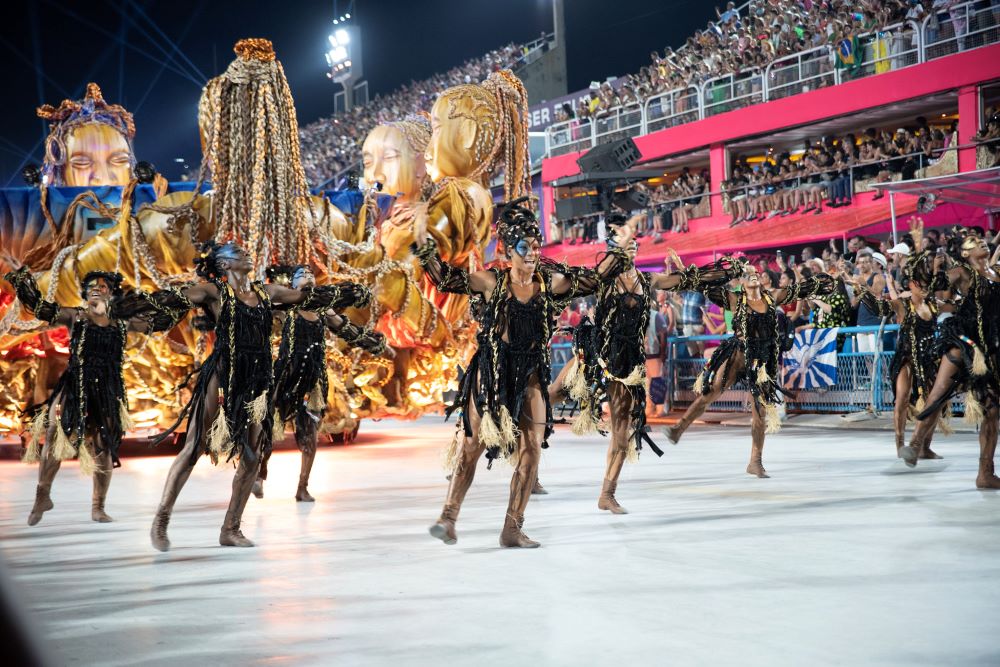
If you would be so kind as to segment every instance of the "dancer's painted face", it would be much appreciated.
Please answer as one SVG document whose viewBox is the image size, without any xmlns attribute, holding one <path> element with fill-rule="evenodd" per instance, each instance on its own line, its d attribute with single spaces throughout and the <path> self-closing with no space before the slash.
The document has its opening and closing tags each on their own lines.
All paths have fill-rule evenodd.
<svg viewBox="0 0 1000 667">
<path fill-rule="evenodd" d="M 745 270 L 741 281 L 744 287 L 760 287 L 760 276 L 756 268 L 752 266 L 748 266 Z"/>
<path fill-rule="evenodd" d="M 533 272 L 536 269 L 540 255 L 541 244 L 538 238 L 529 237 L 518 241 L 512 252 L 508 252 L 508 256 L 511 260 L 512 266 L 518 269 L 528 270 Z"/>
<path fill-rule="evenodd" d="M 228 244 L 219 250 L 218 257 L 219 262 L 223 269 L 249 272 L 253 268 L 251 260 L 248 253 L 242 248 L 233 244 Z"/>
<path fill-rule="evenodd" d="M 112 291 L 110 286 L 104 278 L 98 278 L 89 282 L 86 287 L 85 292 L 87 298 L 88 304 L 93 305 L 100 303 L 105 303 L 110 300 Z"/>
</svg>

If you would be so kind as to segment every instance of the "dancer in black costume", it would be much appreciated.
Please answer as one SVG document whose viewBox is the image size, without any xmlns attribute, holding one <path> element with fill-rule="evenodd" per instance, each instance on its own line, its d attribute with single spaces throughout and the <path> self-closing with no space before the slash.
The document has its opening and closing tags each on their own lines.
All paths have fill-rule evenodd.
<svg viewBox="0 0 1000 667">
<path fill-rule="evenodd" d="M 552 430 L 551 407 L 547 389 L 550 375 L 549 342 L 553 320 L 568 299 L 594 293 L 602 279 L 611 280 L 630 264 L 622 248 L 632 240 L 632 226 L 617 227 L 618 248 L 611 249 L 595 270 L 540 261 L 541 234 L 533 212 L 521 206 L 526 197 L 504 205 L 496 231 L 511 267 L 470 273 L 441 261 L 432 240 L 415 250 L 432 282 L 442 291 L 480 297 L 480 305 L 473 306 L 479 320 L 478 347 L 460 385 L 458 395 L 448 414 L 459 408 L 462 416 L 447 460 L 454 469 L 444 507 L 438 521 L 430 529 L 431 535 L 451 545 L 456 542 L 455 524 L 462 502 L 474 478 L 476 465 L 484 450 L 490 463 L 501 456 L 515 465 L 508 507 L 500 541 L 501 547 L 539 547 L 522 532 L 524 512 L 536 479 L 540 452 Z"/>
<path fill-rule="evenodd" d="M 890 368 L 890 377 L 895 396 L 894 413 L 895 444 L 898 457 L 905 444 L 905 429 L 908 416 L 922 412 L 933 387 L 940 357 L 937 338 L 938 327 L 937 320 L 940 310 L 947 310 L 950 306 L 940 307 L 933 293 L 942 281 L 938 271 L 938 263 L 931 252 L 925 251 L 909 257 L 903 267 L 902 282 L 908 289 L 909 294 L 887 299 L 872 294 L 868 285 L 862 281 L 852 282 L 863 303 L 880 317 L 893 317 L 900 322 L 897 344 Z M 926 436 L 926 443 L 919 455 L 922 459 L 937 459 L 942 458 L 929 448 L 933 432 Z M 942 414 L 946 418 L 947 406 L 942 406 Z M 947 433 L 946 422 L 942 422 L 942 431 Z M 919 232 L 915 238 L 923 238 Z"/>
<path fill-rule="evenodd" d="M 283 437 L 285 424 L 292 420 L 296 443 L 302 455 L 300 474 L 295 499 L 299 502 L 315 502 L 307 488 L 310 473 L 317 449 L 318 432 L 327 404 L 328 387 L 325 332 L 327 328 L 350 345 L 363 349 L 374 355 L 393 355 L 383 335 L 354 325 L 346 317 L 333 312 L 319 313 L 293 306 L 287 312 L 275 311 L 275 315 L 282 323 L 282 336 L 274 372 L 275 437 Z M 282 265 L 268 268 L 267 275 L 270 282 L 299 289 L 315 288 L 316 281 L 311 269 L 303 265 Z M 272 450 L 266 450 L 252 491 L 257 498 L 263 498 L 263 483 L 267 476 L 267 466 Z M 364 303 L 350 303 L 343 306 L 363 307 L 368 302 L 365 294 Z"/>
<path fill-rule="evenodd" d="M 995 475 L 994 462 L 998 429 L 998 403 L 1000 399 L 1000 323 L 996 315 L 1000 306 L 1000 275 L 989 265 L 990 251 L 984 240 L 970 233 L 951 252 L 954 265 L 944 273 L 949 287 L 941 292 L 944 297 L 955 297 L 959 300 L 955 314 L 940 325 L 940 362 L 935 380 L 909 445 L 901 448 L 900 456 L 908 466 L 915 466 L 925 450 L 936 423 L 952 397 L 965 391 L 965 421 L 979 426 L 980 455 L 976 486 L 981 489 L 1000 489 L 1000 479 Z"/>
<path fill-rule="evenodd" d="M 120 467 L 118 452 L 124 433 L 131 428 L 122 370 L 128 330 L 147 333 L 155 329 L 152 323 L 124 314 L 112 299 L 121 295 L 122 276 L 117 273 L 89 272 L 81 282 L 85 307 L 69 308 L 44 300 L 32 275 L 25 266 L 4 276 L 14 286 L 20 302 L 39 319 L 55 326 L 67 326 L 71 331 L 69 364 L 46 401 L 28 408 L 24 413 L 33 415 L 31 434 L 24 460 L 28 462 L 39 462 L 39 480 L 34 504 L 28 518 L 28 525 L 35 525 L 53 505 L 50 494 L 51 486 L 63 460 L 79 456 L 81 472 L 93 476 L 92 521 L 105 523 L 113 520 L 104 510 L 113 468 Z M 44 433 L 44 447 L 38 446 Z"/>
<path fill-rule="evenodd" d="M 152 545 L 161 552 L 170 549 L 167 528 L 174 504 L 200 455 L 206 451 L 214 458 L 239 459 L 232 486 L 232 494 L 219 540 L 222 546 L 252 547 L 253 543 L 242 534 L 239 524 L 263 455 L 270 449 L 272 431 L 271 392 L 273 383 L 271 350 L 272 304 L 297 305 L 302 309 L 321 311 L 364 300 L 365 288 L 349 283 L 296 290 L 278 285 L 263 285 L 248 278 L 253 264 L 244 250 L 232 243 L 221 245 L 208 241 L 195 261 L 197 274 L 206 282 L 176 290 L 145 295 L 152 310 L 184 310 L 199 306 L 214 324 L 215 340 L 213 351 L 201 366 L 192 396 L 175 425 L 153 441 L 164 441 L 187 418 L 188 424 L 184 447 L 172 464 L 150 533 Z"/>
<path fill-rule="evenodd" d="M 575 355 L 565 379 L 565 386 L 553 390 L 563 389 L 580 404 L 581 411 L 573 424 L 573 433 L 580 435 L 603 430 L 601 422 L 604 401 L 609 403 L 611 433 L 602 488 L 597 508 L 617 514 L 626 514 L 627 510 L 619 504 L 615 496 L 618 480 L 625 461 L 636 461 L 644 440 L 657 455 L 663 454 L 646 433 L 645 358 L 643 346 L 650 310 L 658 307 L 654 290 L 703 290 L 724 285 L 742 270 L 742 265 L 726 257 L 716 263 L 702 267 L 692 266 L 671 274 L 641 272 L 632 267 L 598 288 L 594 322 L 583 322 L 574 333 Z M 632 241 L 625 252 L 633 260 L 637 250 L 636 242 Z M 619 214 L 610 220 L 622 224 L 625 218 Z"/>
<path fill-rule="evenodd" d="M 724 341 L 706 363 L 695 384 L 696 399 L 675 426 L 664 429 L 668 439 L 675 445 L 686 430 L 724 390 L 741 380 L 746 384 L 751 396 L 752 423 L 751 427 L 752 449 L 746 472 L 759 478 L 769 477 L 762 463 L 762 455 L 765 433 L 777 433 L 781 423 L 777 408 L 782 391 L 778 379 L 781 351 L 777 306 L 801 299 L 812 299 L 833 293 L 834 283 L 830 276 L 823 274 L 795 283 L 775 291 L 774 296 L 761 289 L 758 271 L 752 265 L 746 265 L 741 281 L 742 291 L 736 292 L 723 288 L 711 288 L 705 293 L 716 304 L 733 312 L 734 336 Z"/>
</svg>

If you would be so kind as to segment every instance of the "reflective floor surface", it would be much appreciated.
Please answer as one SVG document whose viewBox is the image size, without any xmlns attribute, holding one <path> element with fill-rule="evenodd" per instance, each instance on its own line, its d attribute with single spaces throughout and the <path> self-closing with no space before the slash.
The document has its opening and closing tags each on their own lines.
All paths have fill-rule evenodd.
<svg viewBox="0 0 1000 667">
<path fill-rule="evenodd" d="M 35 528 L 24 524 L 34 496 L 35 467 L 0 462 L 0 553 L 36 629 L 58 664 L 108 666 L 359 665 L 1000 665 L 1000 494 L 974 490 L 977 445 L 973 434 L 941 438 L 934 446 L 947 459 L 927 474 L 904 474 L 892 460 L 891 433 L 790 428 L 768 439 L 764 460 L 772 479 L 753 479 L 744 473 L 749 447 L 748 429 L 697 426 L 676 446 L 659 460 L 649 452 L 623 472 L 617 497 L 632 513 L 617 517 L 597 510 L 606 443 L 601 437 L 575 438 L 562 426 L 543 457 L 541 480 L 551 493 L 531 500 L 524 532 L 544 545 L 536 551 L 501 550 L 496 543 L 505 512 L 510 468 L 481 466 L 458 523 L 459 543 L 448 547 L 426 534 L 447 489 L 439 454 L 454 430 L 437 419 L 366 424 L 356 446 L 320 449 L 310 487 L 315 505 L 293 501 L 300 457 L 295 451 L 275 454 L 263 500 L 250 499 L 243 530 L 258 546 L 252 549 L 219 548 L 217 542 L 233 470 L 200 462 L 181 496 L 169 531 L 174 548 L 164 555 L 150 548 L 148 532 L 170 458 L 130 459 L 114 474 L 107 510 L 117 521 L 102 525 L 89 521 L 90 481 L 66 464 L 53 486 L 54 507 Z"/>
</svg>

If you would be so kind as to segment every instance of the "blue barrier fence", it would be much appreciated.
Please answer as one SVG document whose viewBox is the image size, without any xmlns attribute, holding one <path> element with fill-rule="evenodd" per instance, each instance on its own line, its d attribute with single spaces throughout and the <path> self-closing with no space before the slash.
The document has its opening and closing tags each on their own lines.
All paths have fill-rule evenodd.
<svg viewBox="0 0 1000 667">
<path fill-rule="evenodd" d="M 844 341 L 842 349 L 837 355 L 837 382 L 828 388 L 793 391 L 794 398 L 786 401 L 788 412 L 852 413 L 871 409 L 877 412 L 892 411 L 894 394 L 890 385 L 889 371 L 893 357 L 898 325 L 843 327 L 838 330 Z M 694 382 L 706 362 L 704 354 L 692 355 L 688 348 L 704 348 L 705 344 L 724 340 L 732 335 L 705 335 L 685 337 L 670 337 L 663 366 L 663 376 L 668 385 L 667 399 L 671 408 L 683 409 L 695 400 Z M 721 395 L 708 409 L 718 412 L 731 411 L 737 412 L 746 410 L 748 395 L 746 387 L 739 382 Z M 568 343 L 553 343 L 552 348 L 552 372 L 554 379 L 572 355 L 572 346 Z"/>
</svg>

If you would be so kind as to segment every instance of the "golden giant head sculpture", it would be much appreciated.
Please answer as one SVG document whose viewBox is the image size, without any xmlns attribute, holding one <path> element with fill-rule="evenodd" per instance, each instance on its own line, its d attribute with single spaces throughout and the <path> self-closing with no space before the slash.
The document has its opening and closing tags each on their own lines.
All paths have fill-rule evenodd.
<svg viewBox="0 0 1000 667">
<path fill-rule="evenodd" d="M 376 182 L 382 183 L 384 194 L 399 195 L 400 202 L 413 202 L 419 199 L 427 176 L 424 153 L 431 137 L 430 122 L 423 116 L 408 116 L 406 119 L 377 126 L 366 137 L 362 150 L 365 181 L 370 184 Z"/>
<path fill-rule="evenodd" d="M 465 84 L 446 89 L 438 98 L 431 111 L 432 135 L 425 154 L 428 174 L 435 183 L 450 177 L 462 177 L 485 183 L 496 167 L 502 164 L 506 173 L 505 199 L 509 200 L 523 195 L 528 187 L 529 169 L 527 103 L 527 94 L 521 82 L 509 69 L 491 73 L 483 84 Z"/>
<path fill-rule="evenodd" d="M 89 82 L 84 100 L 64 100 L 57 108 L 47 104 L 37 109 L 38 116 L 50 122 L 50 132 L 45 143 L 45 158 L 43 168 L 46 183 L 50 185 L 84 186 L 126 185 L 131 179 L 135 159 L 131 144 L 135 131 L 132 115 L 121 106 L 109 104 L 104 100 L 99 85 Z"/>
</svg>

